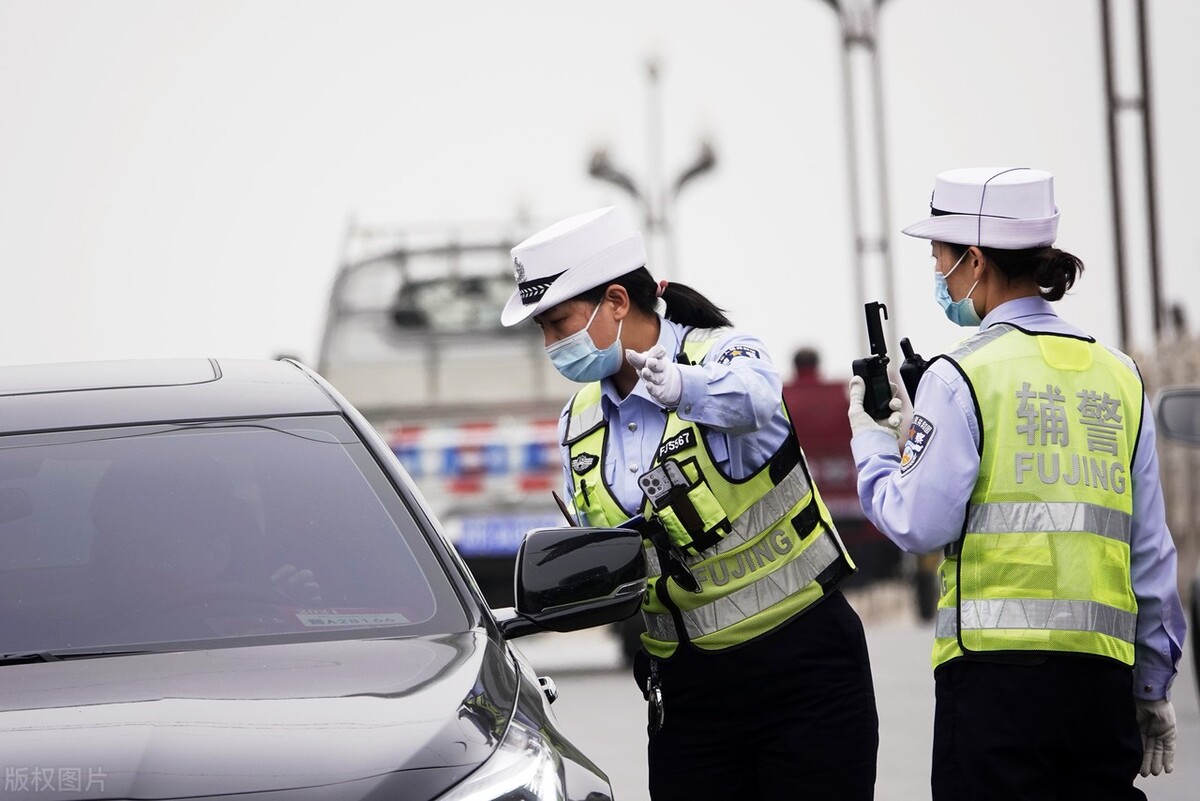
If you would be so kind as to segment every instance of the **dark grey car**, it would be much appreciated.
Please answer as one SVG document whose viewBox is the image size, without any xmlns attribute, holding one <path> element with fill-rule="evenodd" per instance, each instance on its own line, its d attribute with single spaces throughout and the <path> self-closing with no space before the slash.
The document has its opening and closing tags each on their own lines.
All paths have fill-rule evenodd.
<svg viewBox="0 0 1200 801">
<path fill-rule="evenodd" d="M 548 704 L 551 694 L 507 639 L 541 629 L 565 630 L 619 620 L 635 611 L 645 586 L 638 534 L 620 530 L 564 529 L 531 533 L 518 568 L 518 609 L 490 610 L 395 458 L 358 414 L 318 376 L 294 362 L 181 360 L 0 368 L 0 773 L 4 797 L 63 798 L 448 799 L 604 799 L 612 795 L 605 775 L 559 733 Z"/>
</svg>

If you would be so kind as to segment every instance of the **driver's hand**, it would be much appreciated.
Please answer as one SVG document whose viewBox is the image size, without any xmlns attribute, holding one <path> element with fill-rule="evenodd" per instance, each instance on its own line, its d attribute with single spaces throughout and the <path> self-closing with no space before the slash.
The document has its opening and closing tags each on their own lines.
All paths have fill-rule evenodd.
<svg viewBox="0 0 1200 801">
<path fill-rule="evenodd" d="M 316 605 L 322 602 L 319 585 L 310 569 L 297 569 L 294 565 L 286 564 L 278 569 L 270 578 L 273 588 L 287 596 L 299 604 L 308 605 Z"/>
</svg>

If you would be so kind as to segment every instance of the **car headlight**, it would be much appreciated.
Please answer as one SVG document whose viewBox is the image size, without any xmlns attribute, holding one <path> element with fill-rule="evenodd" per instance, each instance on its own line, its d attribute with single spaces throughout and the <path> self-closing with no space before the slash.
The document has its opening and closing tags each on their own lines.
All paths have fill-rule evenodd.
<svg viewBox="0 0 1200 801">
<path fill-rule="evenodd" d="M 557 750 L 540 732 L 514 717 L 495 752 L 473 773 L 441 797 L 437 801 L 563 801 L 565 797 L 562 762 Z"/>
</svg>

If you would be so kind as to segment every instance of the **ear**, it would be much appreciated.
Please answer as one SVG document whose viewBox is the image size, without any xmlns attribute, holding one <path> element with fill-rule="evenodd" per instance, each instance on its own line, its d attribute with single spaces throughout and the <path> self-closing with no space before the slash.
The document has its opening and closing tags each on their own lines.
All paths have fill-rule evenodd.
<svg viewBox="0 0 1200 801">
<path fill-rule="evenodd" d="M 967 261 L 972 273 L 974 280 L 978 281 L 982 279 L 984 272 L 988 265 L 988 260 L 979 247 L 971 245 L 968 249 Z"/>
<path fill-rule="evenodd" d="M 621 320 L 629 313 L 631 304 L 627 290 L 622 286 L 618 284 L 612 284 L 607 287 L 604 297 L 604 301 L 614 304 L 614 319 Z"/>
</svg>

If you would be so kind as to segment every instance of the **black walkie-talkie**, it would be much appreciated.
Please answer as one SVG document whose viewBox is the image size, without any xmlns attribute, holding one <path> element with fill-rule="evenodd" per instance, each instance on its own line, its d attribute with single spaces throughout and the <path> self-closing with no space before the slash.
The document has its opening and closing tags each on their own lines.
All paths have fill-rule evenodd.
<svg viewBox="0 0 1200 801">
<path fill-rule="evenodd" d="M 865 385 L 865 394 L 863 400 L 863 407 L 872 418 L 879 420 L 888 418 L 891 413 L 890 402 L 893 395 L 887 371 L 889 360 L 882 330 L 882 318 L 887 318 L 887 310 L 884 304 L 877 302 L 865 303 L 865 313 L 871 356 L 853 360 L 852 365 L 853 374 L 863 378 Z"/>
<path fill-rule="evenodd" d="M 905 358 L 900 367 L 899 372 L 909 398 L 910 404 L 915 405 L 915 395 L 921 378 L 929 365 L 929 361 L 925 359 L 914 351 L 908 338 L 906 337 L 900 340 L 900 345 Z"/>
</svg>

